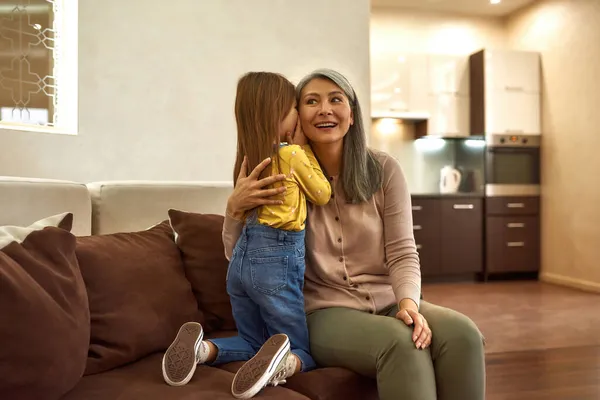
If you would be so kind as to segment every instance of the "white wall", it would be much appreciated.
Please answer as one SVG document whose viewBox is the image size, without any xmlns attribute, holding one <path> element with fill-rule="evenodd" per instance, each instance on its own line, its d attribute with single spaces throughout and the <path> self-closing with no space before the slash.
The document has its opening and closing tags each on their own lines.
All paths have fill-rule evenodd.
<svg viewBox="0 0 600 400">
<path fill-rule="evenodd" d="M 373 8 L 371 14 L 370 39 L 370 53 L 374 56 L 382 54 L 391 53 L 397 56 L 410 53 L 431 54 L 467 55 L 483 48 L 504 48 L 507 43 L 507 34 L 504 20 L 500 18 L 467 16 L 448 13 L 437 13 L 401 8 Z M 414 126 L 408 124 L 403 126 L 399 135 L 392 137 L 379 135 L 376 128 L 371 131 L 371 142 L 374 147 L 383 149 L 398 158 L 404 170 L 410 190 L 419 193 L 434 192 L 438 190 L 439 171 L 445 165 L 451 163 L 452 157 L 448 151 L 448 147 L 426 152 L 418 151 L 414 141 Z"/>
<path fill-rule="evenodd" d="M 295 82 L 314 68 L 327 67 L 337 69 L 348 76 L 360 97 L 364 114 L 369 116 L 369 0 L 306 0 L 300 1 L 276 0 L 230 0 L 224 1 L 174 0 L 170 2 L 155 0 L 80 0 L 80 77 L 80 133 L 76 137 L 0 130 L 0 175 L 26 176 L 87 181 L 126 179 L 230 181 L 235 152 L 236 135 L 233 108 L 236 81 L 242 73 L 252 70 L 268 70 L 283 73 Z"/>
</svg>

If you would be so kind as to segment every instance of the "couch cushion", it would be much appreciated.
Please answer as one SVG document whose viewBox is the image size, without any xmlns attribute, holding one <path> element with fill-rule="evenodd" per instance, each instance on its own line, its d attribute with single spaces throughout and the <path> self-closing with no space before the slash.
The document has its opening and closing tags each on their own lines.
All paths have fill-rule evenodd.
<svg viewBox="0 0 600 400">
<path fill-rule="evenodd" d="M 375 380 L 361 376 L 351 371 L 341 368 L 320 368 L 304 373 L 299 373 L 288 379 L 284 387 L 299 393 L 313 400 L 336 400 L 340 399 L 363 400 L 378 400 L 378 394 Z M 219 367 L 229 372 L 234 373 L 245 363 L 242 362 L 234 362 Z"/>
<path fill-rule="evenodd" d="M 172 231 L 167 221 L 145 231 L 94 236 L 78 238 L 76 252 L 88 292 L 91 317 L 91 339 L 86 374 L 102 372 L 134 361 L 149 354 L 166 349 L 173 339 L 182 323 L 192 320 L 202 321 L 190 284 L 185 277 L 180 253 L 173 239 Z"/>
<path fill-rule="evenodd" d="M 167 210 L 173 208 L 194 212 L 224 214 L 226 207 L 226 202 L 232 190 L 232 184 L 228 182 L 186 182 L 152 181 L 113 181 L 109 182 L 95 182 L 87 185 L 92 197 L 93 205 L 93 234 L 103 234 L 121 232 L 129 232 L 142 230 L 165 219 Z"/>
<path fill-rule="evenodd" d="M 224 246 L 222 242 L 222 230 L 224 219 L 222 215 L 191 213 L 171 209 L 168 213 L 172 227 L 176 236 L 176 241 L 182 253 L 187 278 L 191 283 L 200 308 L 203 312 L 205 317 L 205 329 L 207 333 L 216 330 L 231 330 L 236 328 L 232 313 L 230 300 L 226 290 L 226 278 L 228 262 L 224 254 Z"/>
<path fill-rule="evenodd" d="M 233 398 L 230 391 L 233 374 L 219 369 L 199 365 L 193 378 L 187 385 L 180 387 L 171 387 L 163 381 L 161 369 L 162 354 L 155 354 L 129 365 L 103 373 L 84 377 L 76 387 L 62 399 L 65 400 L 104 400 L 108 399 L 131 400 L 161 400 L 165 399 L 174 400 L 198 400 L 205 399 L 216 400 Z M 304 396 L 282 387 L 267 387 L 255 398 L 264 399 L 272 399 L 307 400 Z"/>
<path fill-rule="evenodd" d="M 299 393 L 313 400 L 334 400 L 341 399 L 374 400 L 378 399 L 376 381 L 370 378 L 364 377 L 344 368 L 319 368 L 306 373 L 301 373 L 294 376 L 287 380 L 285 387 Z M 237 331 L 216 331 L 205 336 L 206 339 L 230 337 L 236 335 Z M 217 367 L 234 374 L 245 362 L 234 362 Z"/>
<path fill-rule="evenodd" d="M 84 184 L 67 181 L 44 179 L 13 177 L 0 176 L 0 225 L 27 226 L 38 220 L 51 216 L 67 212 L 73 214 L 73 225 L 71 232 L 77 236 L 89 235 L 91 231 L 91 200 L 89 192 Z"/>
<path fill-rule="evenodd" d="M 74 387 L 84 373 L 88 348 L 90 329 L 88 299 L 75 254 L 76 237 L 70 233 L 73 217 L 71 213 L 64 213 L 37 222 L 27 228 L 11 226 L 0 226 L 0 399 L 57 399 Z"/>
</svg>

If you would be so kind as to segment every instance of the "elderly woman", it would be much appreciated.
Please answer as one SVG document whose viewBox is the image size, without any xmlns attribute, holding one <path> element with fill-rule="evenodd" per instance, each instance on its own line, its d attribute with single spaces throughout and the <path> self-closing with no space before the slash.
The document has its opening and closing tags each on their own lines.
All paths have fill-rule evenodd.
<svg viewBox="0 0 600 400">
<path fill-rule="evenodd" d="M 346 78 L 336 71 L 323 69 L 315 71 L 304 78 L 297 87 L 298 110 L 301 127 L 332 186 L 332 200 L 325 206 L 309 206 L 306 234 L 306 271 L 304 292 L 312 355 L 319 365 L 343 367 L 377 379 L 379 395 L 382 400 L 404 399 L 479 400 L 485 397 L 485 368 L 482 334 L 471 320 L 458 312 L 420 300 L 421 286 L 420 265 L 413 234 L 410 194 L 402 171 L 397 161 L 389 155 L 367 148 L 359 101 L 354 90 Z M 284 188 L 265 189 L 284 176 L 276 176 L 257 180 L 260 173 L 268 163 L 267 159 L 246 177 L 244 170 L 228 202 L 223 236 L 226 252 L 229 258 L 243 227 L 242 215 L 246 211 L 263 204 L 277 204 L 277 196 Z"/>
</svg>

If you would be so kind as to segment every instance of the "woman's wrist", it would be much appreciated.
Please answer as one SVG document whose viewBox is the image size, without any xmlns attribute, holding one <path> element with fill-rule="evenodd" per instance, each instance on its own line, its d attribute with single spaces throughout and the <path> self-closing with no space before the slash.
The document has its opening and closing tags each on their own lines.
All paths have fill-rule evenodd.
<svg viewBox="0 0 600 400">
<path fill-rule="evenodd" d="M 234 219 L 239 221 L 243 220 L 243 211 L 237 210 L 235 203 L 230 200 L 228 200 L 226 210 L 226 214 L 230 217 Z"/>
<path fill-rule="evenodd" d="M 418 307 L 414 300 L 407 298 L 403 299 L 399 302 L 399 310 L 408 309 L 410 309 L 418 312 Z"/>
</svg>

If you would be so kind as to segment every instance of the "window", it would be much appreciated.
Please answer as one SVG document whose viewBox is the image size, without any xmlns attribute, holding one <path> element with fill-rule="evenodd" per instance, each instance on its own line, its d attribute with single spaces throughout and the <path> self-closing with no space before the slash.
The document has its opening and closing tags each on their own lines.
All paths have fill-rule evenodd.
<svg viewBox="0 0 600 400">
<path fill-rule="evenodd" d="M 77 97 L 78 89 L 77 58 L 77 12 L 78 0 L 0 0 L 0 128 L 8 129 L 70 134 L 77 134 Z"/>
</svg>

